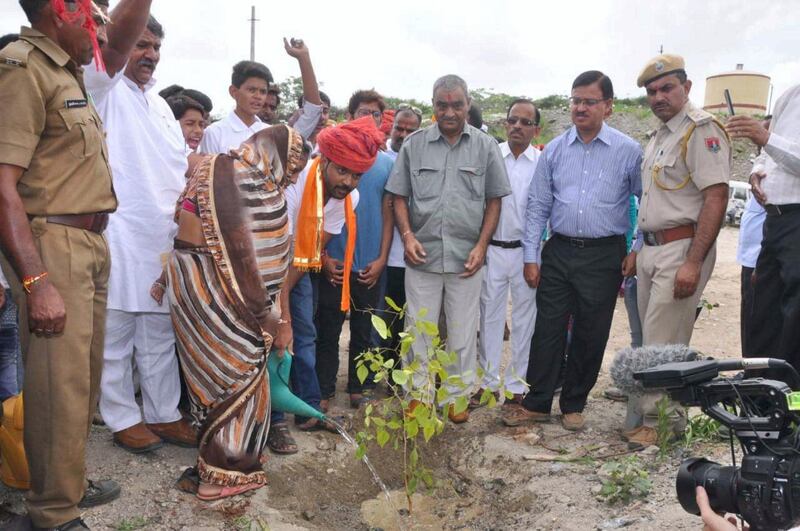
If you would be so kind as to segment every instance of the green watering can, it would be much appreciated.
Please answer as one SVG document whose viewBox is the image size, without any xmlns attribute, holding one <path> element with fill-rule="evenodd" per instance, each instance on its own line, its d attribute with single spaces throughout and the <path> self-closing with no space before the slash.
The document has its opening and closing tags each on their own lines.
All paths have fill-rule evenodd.
<svg viewBox="0 0 800 531">
<path fill-rule="evenodd" d="M 270 381 L 270 391 L 272 407 L 274 410 L 306 417 L 312 417 L 322 420 L 326 419 L 325 415 L 321 412 L 313 408 L 291 392 L 288 385 L 292 359 L 292 357 L 287 348 L 282 359 L 273 350 L 268 357 L 268 370 Z"/>
</svg>

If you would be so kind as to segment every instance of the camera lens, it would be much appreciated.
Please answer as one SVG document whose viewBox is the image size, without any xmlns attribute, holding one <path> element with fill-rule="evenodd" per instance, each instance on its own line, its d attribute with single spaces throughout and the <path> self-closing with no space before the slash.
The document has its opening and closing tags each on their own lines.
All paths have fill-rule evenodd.
<svg viewBox="0 0 800 531">
<path fill-rule="evenodd" d="M 711 507 L 717 512 L 723 512 L 738 513 L 736 500 L 737 482 L 739 474 L 736 468 L 732 466 L 723 466 L 702 458 L 691 458 L 684 461 L 679 468 L 676 483 L 677 497 L 682 507 L 688 512 L 697 515 L 701 514 L 696 502 L 695 488 L 700 485 L 706 490 Z"/>
</svg>

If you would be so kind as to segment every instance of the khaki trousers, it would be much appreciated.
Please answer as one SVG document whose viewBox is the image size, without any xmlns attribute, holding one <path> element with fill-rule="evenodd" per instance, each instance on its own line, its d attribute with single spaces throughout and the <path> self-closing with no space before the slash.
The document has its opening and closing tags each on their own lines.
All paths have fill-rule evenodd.
<svg viewBox="0 0 800 531">
<path fill-rule="evenodd" d="M 63 334 L 51 338 L 39 337 L 28 332 L 26 298 L 20 295 L 20 332 L 25 368 L 24 393 L 25 400 L 24 441 L 30 470 L 31 488 L 27 495 L 28 510 L 33 523 L 39 527 L 54 527 L 79 517 L 78 504 L 85 491 L 85 452 L 88 435 L 98 396 L 102 368 L 107 288 L 110 265 L 108 246 L 103 236 L 89 231 L 45 222 L 43 218 L 36 218 L 30 223 L 34 239 L 50 281 L 64 300 L 66 311 L 66 326 Z M 5 263 L 3 267 L 16 295 L 22 294 L 20 280 Z"/>
<path fill-rule="evenodd" d="M 406 327 L 413 326 L 413 322 L 417 319 L 421 310 L 426 309 L 427 313 L 423 319 L 435 322 L 443 308 L 447 329 L 446 349 L 457 354 L 456 363 L 446 368 L 450 376 L 460 376 L 464 385 L 446 384 L 450 396 L 447 402 L 454 402 L 457 397 L 470 395 L 477 377 L 477 333 L 479 325 L 479 304 L 484 268 L 467 278 L 460 278 L 458 274 L 423 272 L 410 267 L 406 269 L 405 280 L 406 300 L 407 304 Z M 419 360 L 422 367 L 414 376 L 414 385 L 419 388 L 423 387 L 429 358 L 430 338 L 415 331 L 418 336 L 408 353 L 403 365 L 407 366 L 415 360 Z M 431 388 L 429 400 L 433 400 L 433 392 Z"/>
<path fill-rule="evenodd" d="M 673 295 L 675 275 L 685 259 L 693 239 L 684 239 L 659 246 L 643 246 L 637 257 L 637 271 L 638 307 L 642 324 L 644 345 L 689 344 L 693 331 L 697 306 L 715 265 L 716 255 L 716 243 L 712 246 L 701 268 L 700 279 L 694 295 L 684 299 L 675 299 Z M 664 394 L 660 393 L 648 393 L 643 396 L 630 396 L 628 403 L 628 415 L 625 428 L 630 429 L 635 426 L 637 420 L 642 419 L 639 423 L 651 427 L 656 427 L 658 415 L 656 404 Z M 679 404 L 669 401 L 666 411 L 671 420 L 673 429 L 676 433 L 682 433 L 685 422 L 685 413 Z"/>
</svg>

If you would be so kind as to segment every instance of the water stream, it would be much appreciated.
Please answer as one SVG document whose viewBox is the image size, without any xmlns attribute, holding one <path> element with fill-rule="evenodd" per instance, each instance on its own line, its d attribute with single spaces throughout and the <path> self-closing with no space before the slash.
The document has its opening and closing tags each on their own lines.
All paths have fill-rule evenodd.
<svg viewBox="0 0 800 531">
<path fill-rule="evenodd" d="M 387 501 L 392 508 L 397 518 L 398 524 L 401 531 L 405 531 L 406 530 L 400 513 L 392 498 L 387 486 L 381 479 L 376 470 L 366 454 L 361 458 L 372 475 L 374 481 L 382 490 Z M 329 418 L 325 419 L 335 426 L 340 435 L 357 450 L 358 444 L 347 432 L 341 425 Z"/>
</svg>

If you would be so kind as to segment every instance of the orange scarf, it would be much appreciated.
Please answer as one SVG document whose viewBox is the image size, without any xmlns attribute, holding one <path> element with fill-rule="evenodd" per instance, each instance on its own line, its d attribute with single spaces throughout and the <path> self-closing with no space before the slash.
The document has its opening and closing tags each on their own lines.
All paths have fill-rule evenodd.
<svg viewBox="0 0 800 531">
<path fill-rule="evenodd" d="M 302 199 L 295 229 L 295 243 L 293 265 L 300 270 L 319 272 L 322 265 L 321 261 L 324 224 L 324 188 L 320 158 L 318 156 L 312 163 L 302 195 Z M 350 310 L 350 272 L 352 268 L 356 237 L 356 218 L 349 193 L 344 200 L 345 220 L 347 231 L 347 240 L 345 249 L 342 294 L 340 309 L 344 312 Z"/>
</svg>

